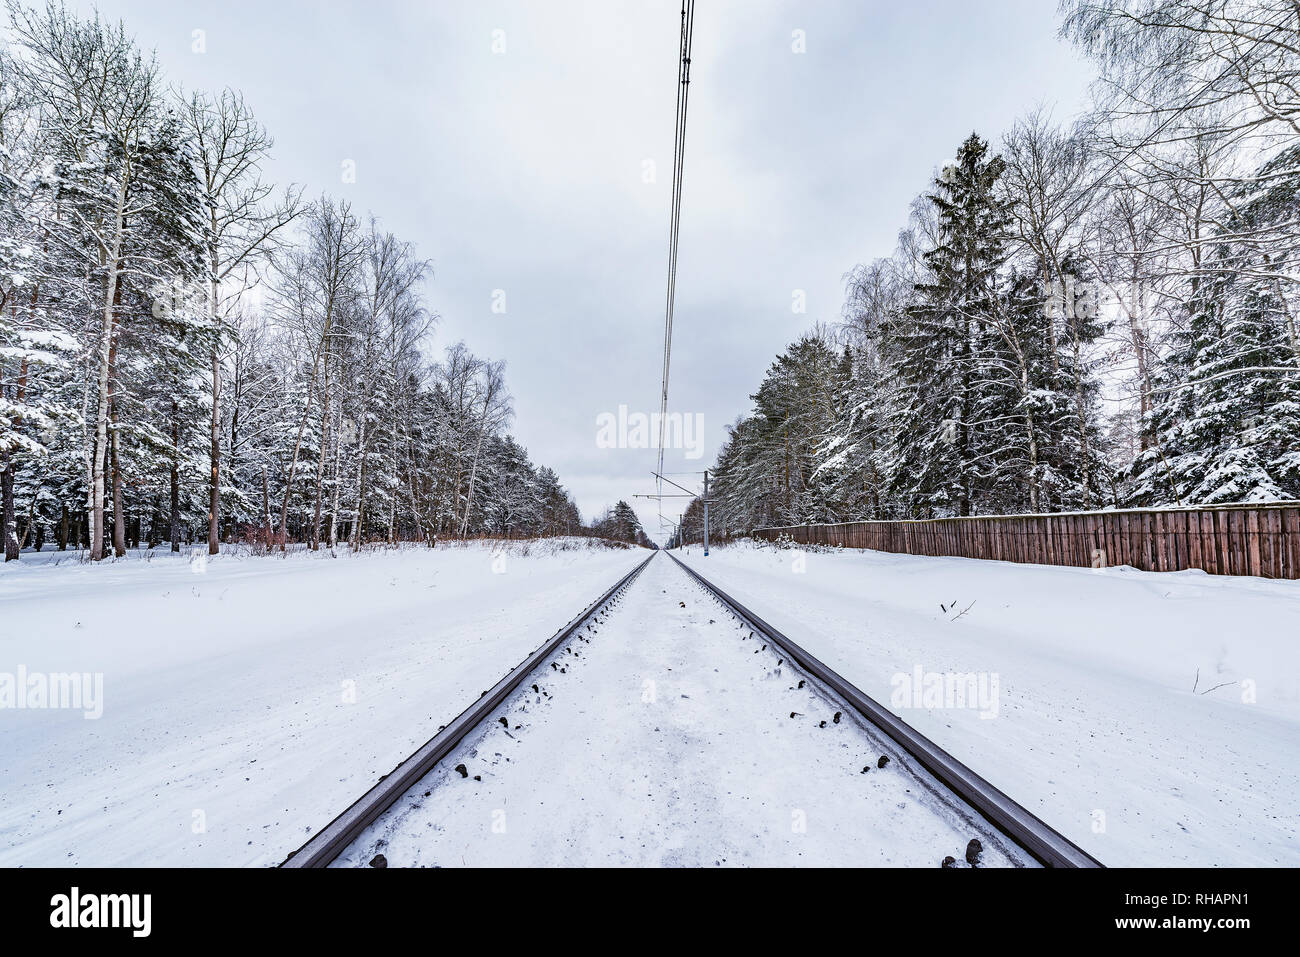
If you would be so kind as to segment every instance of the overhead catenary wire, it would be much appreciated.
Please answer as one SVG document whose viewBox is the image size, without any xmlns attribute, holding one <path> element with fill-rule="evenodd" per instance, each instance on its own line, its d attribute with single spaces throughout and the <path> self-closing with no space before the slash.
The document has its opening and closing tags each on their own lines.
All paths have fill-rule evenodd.
<svg viewBox="0 0 1300 957">
<path fill-rule="evenodd" d="M 681 11 L 681 26 L 679 46 L 679 65 L 675 124 L 670 223 L 669 258 L 665 310 L 658 447 L 658 492 L 662 494 L 665 431 L 668 407 L 668 391 L 671 357 L 671 346 L 675 304 L 675 295 L 681 208 L 686 120 L 689 95 L 691 54 L 695 0 L 683 0 Z M 662 521 L 662 503 L 660 503 L 659 516 Z"/>
</svg>

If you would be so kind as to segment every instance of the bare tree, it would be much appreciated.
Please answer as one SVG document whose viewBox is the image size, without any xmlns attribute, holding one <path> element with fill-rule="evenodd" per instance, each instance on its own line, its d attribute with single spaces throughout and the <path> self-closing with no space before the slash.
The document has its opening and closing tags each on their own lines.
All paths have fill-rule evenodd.
<svg viewBox="0 0 1300 957">
<path fill-rule="evenodd" d="M 1069 298 L 1066 289 L 1070 279 L 1065 266 L 1066 259 L 1081 243 L 1085 219 L 1095 201 L 1093 156 L 1088 147 L 1088 129 L 1065 132 L 1051 124 L 1050 115 L 1041 106 L 1015 125 L 1004 141 L 1002 156 L 1007 165 L 1002 182 L 1019 246 L 1039 265 L 1045 297 Z M 1075 424 L 1080 453 L 1080 482 L 1086 506 L 1091 504 L 1092 482 L 1088 411 L 1081 374 L 1074 375 Z M 1048 345 L 1054 372 L 1059 369 L 1060 350 L 1058 319 L 1068 319 L 1063 310 L 1059 317 L 1054 310 L 1047 313 Z M 1063 326 L 1069 339 L 1076 371 L 1083 368 L 1085 348 L 1077 322 L 1066 321 Z M 1024 344 L 1003 336 L 1020 365 L 1016 379 L 1024 389 L 1028 383 Z M 1032 416 L 1029 425 L 1031 456 L 1036 468 L 1037 451 Z M 1038 491 L 1036 481 L 1030 487 L 1032 505 L 1038 509 Z"/>
<path fill-rule="evenodd" d="M 280 296 L 282 318 L 293 328 L 308 350 L 310 361 L 307 391 L 286 476 L 279 526 L 281 551 L 285 549 L 289 503 L 293 493 L 293 482 L 318 378 L 321 378 L 321 443 L 316 485 L 316 505 L 311 541 L 313 548 L 319 545 L 320 496 L 331 405 L 330 373 L 333 363 L 331 352 L 334 324 L 356 295 L 355 283 L 364 253 L 364 241 L 349 205 L 323 198 L 309 212 L 304 249 L 294 249 L 288 256 Z"/>
<path fill-rule="evenodd" d="M 219 553 L 221 465 L 221 396 L 223 345 L 228 341 L 229 313 L 251 281 L 258 278 L 260 266 L 284 230 L 300 212 L 300 192 L 291 187 L 273 202 L 274 187 L 261 179 L 260 166 L 271 150 L 272 140 L 252 116 L 241 95 L 227 89 L 216 98 L 196 93 L 187 98 L 182 115 L 195 148 L 194 162 L 207 212 L 204 247 L 207 270 L 205 296 L 212 331 L 210 361 L 212 400 L 210 423 L 210 453 L 208 545 L 210 555 Z"/>
<path fill-rule="evenodd" d="M 370 450 L 379 416 L 378 404 L 385 395 L 392 402 L 417 344 L 427 332 L 433 321 L 421 305 L 417 290 L 430 268 L 428 262 L 416 259 L 413 247 L 380 230 L 372 217 L 367 238 L 366 254 L 362 270 L 362 293 L 349 333 L 358 362 L 353 380 L 356 404 L 357 488 L 352 548 L 359 548 L 363 542 L 366 519 Z M 395 455 L 397 410 L 389 408 L 390 456 Z"/>
<path fill-rule="evenodd" d="M 1204 277 L 1207 246 L 1229 240 L 1253 255 L 1248 263 L 1235 263 L 1245 274 L 1266 281 L 1285 304 L 1292 330 L 1300 286 L 1300 220 L 1293 216 L 1261 217 L 1242 216 L 1242 206 L 1268 189 L 1285 188 L 1300 174 L 1300 6 L 1291 0 L 1062 0 L 1063 31 L 1100 65 L 1098 126 L 1107 141 L 1106 150 L 1122 180 L 1134 184 L 1133 169 L 1153 200 L 1168 206 L 1178 229 L 1165 237 L 1193 291 Z"/>
<path fill-rule="evenodd" d="M 460 537 L 464 538 L 468 528 L 475 489 L 475 483 L 485 439 L 506 426 L 512 416 L 511 397 L 506 390 L 504 378 L 504 361 L 480 363 L 478 376 L 474 379 L 475 402 L 478 412 L 475 429 L 476 433 L 475 451 L 472 456 L 463 512 L 459 531 Z"/>
</svg>

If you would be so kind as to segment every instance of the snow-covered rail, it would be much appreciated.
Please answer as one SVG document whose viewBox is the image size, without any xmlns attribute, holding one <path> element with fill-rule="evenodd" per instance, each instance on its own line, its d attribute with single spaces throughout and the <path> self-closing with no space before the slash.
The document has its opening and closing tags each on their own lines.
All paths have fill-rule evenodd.
<svg viewBox="0 0 1300 957">
<path fill-rule="evenodd" d="M 782 651 L 800 669 L 831 692 L 887 736 L 945 787 L 1044 866 L 1091 868 L 1104 866 L 1085 851 L 937 745 L 911 727 L 776 629 L 711 583 L 690 566 L 668 552 L 670 557 L 725 608 Z"/>
<path fill-rule="evenodd" d="M 280 866 L 288 868 L 322 868 L 328 866 L 367 827 L 377 819 L 413 785 L 429 772 L 496 709 L 532 674 L 584 625 L 622 594 L 654 557 L 652 553 L 620 579 L 456 718 L 376 784 L 363 796 L 286 859 Z"/>
<path fill-rule="evenodd" d="M 715 601 L 808 678 L 783 690 L 767 683 L 780 675 L 780 662 L 753 675 L 748 654 L 729 651 L 722 626 L 679 601 L 666 566 L 649 574 L 648 584 L 631 595 L 621 617 L 606 614 L 655 557 L 640 562 L 471 706 L 281 864 L 286 867 L 370 866 L 424 866 L 424 862 L 599 860 L 622 864 L 792 860 L 834 858 L 849 844 L 844 860 L 910 865 L 941 857 L 948 843 L 973 827 L 988 851 L 980 865 L 1099 867 L 1100 863 L 669 553 L 710 604 Z M 772 693 L 843 703 L 861 739 L 802 729 L 803 722 L 767 716 Z M 873 775 L 865 792 L 841 779 L 842 748 L 885 747 L 895 743 L 903 777 Z M 770 816 L 787 808 L 817 819 L 826 845 L 787 843 Z M 556 712 L 552 704 L 539 672 L 565 651 L 575 683 Z M 629 692 L 643 693 L 646 674 L 672 689 L 660 705 L 625 706 Z M 443 760 L 455 754 L 471 792 L 449 791 L 430 772 L 441 766 L 444 777 L 459 781 Z M 575 650 L 609 620 L 614 641 Z M 864 812 L 874 826 L 836 827 L 834 821 L 862 821 Z M 569 749 L 575 727 L 583 728 L 584 748 Z M 817 702 L 791 702 L 801 715 Z M 531 675 L 533 695 L 519 696 Z M 505 838 L 505 807 L 514 824 Z"/>
</svg>

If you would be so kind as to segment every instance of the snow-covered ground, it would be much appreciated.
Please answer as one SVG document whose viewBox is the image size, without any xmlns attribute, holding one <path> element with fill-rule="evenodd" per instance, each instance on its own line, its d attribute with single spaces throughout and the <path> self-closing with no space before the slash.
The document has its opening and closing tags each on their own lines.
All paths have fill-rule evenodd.
<svg viewBox="0 0 1300 957">
<path fill-rule="evenodd" d="M 802 552 L 740 543 L 702 555 L 698 546 L 678 555 L 723 589 L 1108 865 L 1300 865 L 1300 583 L 1206 575 L 1202 572 L 1148 573 L 1126 568 L 1095 570 L 854 551 Z M 987 695 L 925 699 L 924 689 L 941 673 L 972 675 Z"/>
<path fill-rule="evenodd" d="M 158 555 L 90 566 L 64 553 L 29 554 L 0 568 L 0 694 L 21 673 L 39 678 L 55 673 L 102 675 L 101 695 L 92 679 L 79 709 L 0 706 L 0 865 L 265 865 L 277 863 L 368 788 L 647 554 L 641 549 L 606 549 L 580 539 L 495 546 L 488 543 L 332 557 L 327 552 L 291 554 L 287 559 Z"/>
<path fill-rule="evenodd" d="M 909 865 L 935 867 L 950 855 L 963 865 L 969 840 L 981 839 L 984 864 L 1032 863 L 1023 853 L 968 819 L 966 810 L 930 790 L 935 783 L 869 730 L 800 682 L 774 651 L 755 639 L 666 556 L 656 556 L 610 612 L 564 649 L 499 710 L 508 726 L 489 720 L 354 842 L 336 866 L 366 866 L 380 853 L 390 866 L 631 865 Z M 883 768 L 877 765 L 883 753 L 895 755 Z"/>
<path fill-rule="evenodd" d="M 282 558 L 156 554 L 93 566 L 47 550 L 0 569 L 0 865 L 267 865 L 279 862 L 647 554 L 561 541 L 332 555 L 302 552 Z M 1091 570 L 857 552 L 798 552 L 744 543 L 683 559 L 1109 865 L 1300 865 L 1300 583 L 1122 569 Z M 357 842 L 341 863 L 365 864 L 379 851 L 395 864 L 935 864 L 978 832 L 897 760 L 877 769 L 875 758 L 894 749 L 810 691 L 660 555 L 593 635 L 503 713 L 510 723 L 481 730 Z M 91 678 L 77 707 L 44 708 L 14 681 L 84 673 Z M 972 677 L 968 700 L 929 701 L 927 681 L 957 672 Z M 984 835 L 987 863 L 1005 863 L 995 839 Z"/>
</svg>

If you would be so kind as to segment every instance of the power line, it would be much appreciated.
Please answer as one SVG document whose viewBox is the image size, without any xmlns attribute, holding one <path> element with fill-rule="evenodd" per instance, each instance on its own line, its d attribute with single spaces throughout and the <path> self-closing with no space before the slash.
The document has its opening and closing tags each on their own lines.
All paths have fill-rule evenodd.
<svg viewBox="0 0 1300 957">
<path fill-rule="evenodd" d="M 663 361 L 662 368 L 660 422 L 658 445 L 658 492 L 662 495 L 664 447 L 668 402 L 668 390 L 671 354 L 671 343 L 674 314 L 685 139 L 695 0 L 683 0 L 681 12 L 681 29 L 679 45 L 679 74 L 675 123 L 672 194 L 670 219 L 669 263 L 665 310 Z M 660 518 L 662 519 L 662 502 L 660 502 Z"/>
</svg>

